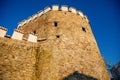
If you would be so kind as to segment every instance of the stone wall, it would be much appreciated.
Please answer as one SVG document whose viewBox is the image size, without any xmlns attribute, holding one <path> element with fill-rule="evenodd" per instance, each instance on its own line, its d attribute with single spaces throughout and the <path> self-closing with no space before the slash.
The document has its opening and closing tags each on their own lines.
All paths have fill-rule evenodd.
<svg viewBox="0 0 120 80">
<path fill-rule="evenodd" d="M 35 44 L 29 43 L 28 42 L 26 43 L 25 41 L 21 41 L 5 38 L 0 38 L 0 80 L 37 80 L 33 78 L 35 78 L 35 73 L 36 67 L 35 69 L 36 59 L 36 51 Z"/>
<path fill-rule="evenodd" d="M 74 8 L 70 8 L 69 11 L 57 10 L 51 10 L 48 12 L 39 17 L 38 17 L 34 20 L 24 25 L 24 26 L 19 27 L 17 28 L 25 33 L 24 37 L 27 37 L 29 32 L 36 32 L 37 36 L 40 41 L 37 43 L 40 44 L 43 50 L 41 53 L 40 57 L 38 61 L 38 73 L 40 73 L 37 78 L 40 80 L 52 80 L 56 79 L 57 80 L 61 80 L 66 76 L 76 71 L 78 71 L 78 72 L 86 75 L 91 76 L 99 80 L 109 80 L 109 76 L 107 70 L 106 70 L 104 62 L 101 56 L 95 39 L 89 24 L 87 17 L 78 11 L 76 11 L 78 13 L 73 13 L 75 12 L 75 9 Z M 50 76 L 48 77 L 45 76 Z"/>
<path fill-rule="evenodd" d="M 63 11 L 65 8 L 58 10 L 53 10 L 49 7 L 48 7 L 43 11 L 41 11 L 29 18 L 29 19 L 25 20 L 18 25 L 18 29 L 16 30 L 22 31 L 24 34 L 22 39 L 26 39 L 28 40 L 27 41 L 22 40 L 19 41 L 10 39 L 2 38 L 0 38 L 0 58 L 2 60 L 0 64 L 1 68 L 0 67 L 1 71 L 0 75 L 1 79 L 10 80 L 61 80 L 68 76 L 76 71 L 79 73 L 89 76 L 93 77 L 94 79 L 101 80 L 110 80 L 108 73 L 106 69 L 105 64 L 101 56 L 95 39 L 89 24 L 87 17 L 83 15 L 84 14 L 79 11 L 75 11 L 75 9 L 73 8 L 67 9 L 70 11 Z M 39 42 L 35 43 L 31 43 L 27 42 L 28 41 L 37 42 L 36 41 L 36 38 Z M 35 41 L 33 40 L 33 36 L 34 37 Z M 28 34 L 33 33 L 32 35 Z"/>
</svg>

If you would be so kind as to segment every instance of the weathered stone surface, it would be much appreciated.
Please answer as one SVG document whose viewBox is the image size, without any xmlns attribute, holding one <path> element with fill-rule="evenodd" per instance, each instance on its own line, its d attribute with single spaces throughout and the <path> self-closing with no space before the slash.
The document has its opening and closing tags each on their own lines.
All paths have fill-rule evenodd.
<svg viewBox="0 0 120 80">
<path fill-rule="evenodd" d="M 35 71 L 36 55 L 35 57 L 36 53 L 36 47 L 35 49 L 34 45 L 30 44 L 31 43 L 27 44 L 23 43 L 20 41 L 13 40 L 7 39 L 1 39 L 0 37 L 0 80 L 33 80 L 33 79 L 35 75 Z"/>
<path fill-rule="evenodd" d="M 89 24 L 86 20 L 85 18 L 81 17 L 81 16 L 70 12 L 56 11 L 51 11 L 37 18 L 29 23 L 24 25 L 24 26 L 19 27 L 19 30 L 21 30 L 25 33 L 24 37 L 27 38 L 29 33 L 34 32 L 32 33 L 38 34 L 38 38 L 42 38 L 46 40 L 42 41 L 41 41 L 36 44 L 28 43 L 30 42 L 20 41 L 14 42 L 11 40 L 7 40 L 5 43 L 2 38 L 0 41 L 0 60 L 2 60 L 0 64 L 2 73 L 1 72 L 0 78 L 4 80 L 61 80 L 65 77 L 74 72 L 77 71 L 80 73 L 90 76 L 99 80 L 110 80 L 109 77 L 107 70 L 106 70 L 104 62 L 101 56 L 95 40 L 93 35 Z M 10 57 L 15 54 L 15 58 Z M 1 65 L 5 65 L 4 67 Z M 3 57 L 8 56 L 5 58 Z M 8 62 L 5 61 L 7 60 Z"/>
</svg>

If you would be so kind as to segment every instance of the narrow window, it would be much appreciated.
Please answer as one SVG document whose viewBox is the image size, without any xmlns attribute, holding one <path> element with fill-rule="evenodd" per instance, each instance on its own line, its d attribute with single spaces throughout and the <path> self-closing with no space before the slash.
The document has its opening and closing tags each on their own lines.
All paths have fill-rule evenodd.
<svg viewBox="0 0 120 80">
<path fill-rule="evenodd" d="M 86 31 L 85 27 L 82 27 L 82 29 L 85 33 Z"/>
<path fill-rule="evenodd" d="M 56 38 L 60 38 L 60 35 L 56 35 Z"/>
<path fill-rule="evenodd" d="M 54 26 L 57 27 L 58 25 L 58 23 L 56 22 L 54 22 Z"/>
</svg>

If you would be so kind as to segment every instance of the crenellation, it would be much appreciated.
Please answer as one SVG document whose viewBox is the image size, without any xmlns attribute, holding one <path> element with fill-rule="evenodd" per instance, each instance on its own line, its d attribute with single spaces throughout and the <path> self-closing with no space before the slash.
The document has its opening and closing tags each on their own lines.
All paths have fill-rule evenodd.
<svg viewBox="0 0 120 80">
<path fill-rule="evenodd" d="M 84 17 L 84 15 L 81 11 L 77 11 L 75 8 L 71 7 L 70 6 L 69 10 L 67 5 L 62 5 L 60 9 L 59 10 L 59 6 L 57 5 L 52 5 L 52 8 L 51 10 L 51 7 L 48 7 L 44 8 L 44 11 L 40 10 L 42 11 L 40 11 L 36 14 L 35 14 L 31 17 L 30 17 L 26 20 L 24 20 L 19 23 L 18 24 L 18 29 L 20 26 L 24 26 L 27 22 L 28 23 L 33 20 L 37 18 L 38 17 L 39 17 L 52 10 L 53 10 L 53 11 L 56 10 L 66 11 L 70 11 L 75 14 L 77 14 L 83 17 Z"/>
<path fill-rule="evenodd" d="M 46 7 L 45 9 L 44 7 L 44 13 L 46 13 L 50 11 L 52 9 L 50 7 Z"/>
<path fill-rule="evenodd" d="M 71 7 L 70 6 L 69 11 L 76 14 L 77 13 L 75 8 Z"/>
<path fill-rule="evenodd" d="M 31 16 L 28 18 L 28 22 L 32 21 L 33 20 Z"/>
<path fill-rule="evenodd" d="M 59 6 L 57 5 L 52 5 L 52 10 L 59 10 Z"/>
<path fill-rule="evenodd" d="M 31 33 L 30 33 L 28 38 L 23 38 L 24 33 L 21 31 L 17 29 L 15 29 L 11 38 L 13 39 L 22 40 L 23 40 L 31 42 L 43 41 L 47 39 L 45 37 L 44 39 L 42 38 L 37 39 L 37 34 Z M 19 23 L 18 24 L 18 28 L 25 25 L 26 24 L 32 21 L 33 20 L 34 20 L 38 17 L 39 17 L 52 10 L 57 10 L 59 10 L 59 6 L 57 5 L 52 5 L 52 8 L 51 10 L 51 7 L 47 7 L 43 9 L 45 10 L 43 12 L 42 10 L 38 12 L 38 13 L 33 15 L 33 16 L 28 17 L 28 19 L 26 20 L 24 20 Z M 87 20 L 88 23 L 90 21 L 86 18 L 88 17 L 86 15 L 85 17 L 81 11 L 76 11 L 76 9 L 72 7 L 71 6 L 68 10 L 68 6 L 64 5 L 62 5 L 60 9 L 62 11 L 69 11 L 75 14 L 77 14 L 81 16 Z M 6 35 L 7 31 L 7 29 L 2 27 L 0 27 L 0 37 L 4 37 Z"/>
<path fill-rule="evenodd" d="M 71 6 L 68 10 L 68 6 L 64 5 L 63 4 L 59 10 L 59 5 L 52 5 L 52 8 L 51 10 L 51 7 L 47 7 L 43 9 L 45 10 L 43 12 L 42 10 L 38 12 L 38 13 L 33 15 L 33 16 L 28 17 L 28 19 L 26 20 L 24 20 L 18 23 L 18 28 L 23 26 L 28 23 L 34 20 L 38 17 L 39 17 L 52 10 L 53 10 L 54 12 L 54 10 L 69 11 L 75 14 L 77 14 L 86 19 L 88 23 L 90 21 L 88 20 L 87 16 L 83 16 L 85 15 L 80 11 L 76 11 L 76 9 L 72 7 Z M 37 34 L 31 33 L 30 33 L 28 38 L 23 38 L 24 33 L 21 31 L 17 29 L 15 29 L 11 38 L 13 39 L 22 40 L 23 40 L 31 42 L 43 41 L 47 39 L 45 38 L 41 38 L 37 39 Z M 6 28 L 0 27 L 0 37 L 2 37 L 6 36 L 7 30 Z"/>
<path fill-rule="evenodd" d="M 32 20 L 36 19 L 38 15 L 36 14 L 35 13 L 32 17 L 31 16 Z"/>
<path fill-rule="evenodd" d="M 40 11 L 39 11 L 37 15 L 38 15 L 39 18 L 42 14 L 43 15 L 44 12 L 42 10 Z"/>
<path fill-rule="evenodd" d="M 14 31 L 12 37 L 10 35 L 6 35 L 7 31 L 7 29 L 3 27 L 0 26 L 0 37 L 4 37 L 18 40 L 23 40 L 31 42 L 37 42 L 37 34 L 31 33 L 29 34 L 28 38 L 23 38 L 24 33 L 20 30 L 16 29 Z"/>
<path fill-rule="evenodd" d="M 26 24 L 27 21 L 26 20 L 22 20 L 22 21 L 18 23 L 18 28 Z"/>
<path fill-rule="evenodd" d="M 68 11 L 68 6 L 64 5 L 61 6 L 61 11 Z"/>
</svg>

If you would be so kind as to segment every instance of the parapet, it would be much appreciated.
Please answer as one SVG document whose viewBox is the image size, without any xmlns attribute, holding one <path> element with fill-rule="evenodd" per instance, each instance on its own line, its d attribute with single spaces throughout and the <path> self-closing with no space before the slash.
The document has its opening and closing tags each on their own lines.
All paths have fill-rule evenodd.
<svg viewBox="0 0 120 80">
<path fill-rule="evenodd" d="M 0 26 L 0 37 L 5 37 L 6 33 L 7 33 L 7 29 L 3 27 Z"/>
<path fill-rule="evenodd" d="M 44 9 L 44 13 L 46 13 L 50 11 L 52 9 L 49 7 L 47 7 Z"/>
<path fill-rule="evenodd" d="M 31 18 L 32 18 L 33 21 L 36 17 L 37 18 L 38 15 L 34 14 Z"/>
<path fill-rule="evenodd" d="M 35 35 L 32 33 L 31 32 L 28 36 L 28 38 L 23 38 L 24 33 L 21 31 L 17 29 L 14 30 L 12 37 L 11 37 L 8 35 L 6 35 L 7 31 L 7 29 L 0 26 L 0 37 L 5 37 L 18 40 L 23 40 L 31 42 L 37 42 L 37 35 Z"/>
<path fill-rule="evenodd" d="M 38 12 L 39 13 L 32 15 L 34 16 L 30 16 L 27 20 L 24 20 L 18 24 L 18 28 L 22 26 L 23 26 L 31 21 L 35 20 L 36 18 L 41 16 L 52 10 L 54 11 L 58 11 L 56 10 L 61 11 L 68 11 L 75 14 L 79 15 L 83 18 L 88 22 L 90 21 L 88 20 L 87 16 L 84 15 L 81 11 L 77 11 L 75 8 L 71 7 L 68 9 L 68 6 L 64 5 L 60 6 L 62 7 L 60 9 L 58 5 L 52 5 L 52 9 L 51 7 L 46 7 L 42 12 L 42 10 Z M 31 32 L 28 36 L 28 38 L 23 38 L 24 33 L 17 29 L 15 29 L 11 38 L 13 39 L 22 40 L 28 41 L 31 42 L 43 41 L 47 39 L 45 38 L 39 38 L 38 40 L 37 35 L 35 35 L 32 33 Z M 0 37 L 5 37 L 7 32 L 7 29 L 0 26 Z"/>
<path fill-rule="evenodd" d="M 53 10 L 54 12 L 55 10 L 58 11 L 56 10 L 60 11 L 58 10 L 63 11 L 69 11 L 75 14 L 77 14 L 81 16 L 82 17 L 84 17 L 84 15 L 81 11 L 77 11 L 75 8 L 71 7 L 68 9 L 68 6 L 64 5 L 63 4 L 59 10 L 59 6 L 57 5 L 52 5 L 52 8 L 51 10 L 51 7 L 47 7 L 43 9 L 45 10 L 41 11 L 37 12 L 39 13 L 32 15 L 34 16 L 30 16 L 27 20 L 23 20 L 22 22 L 18 23 L 18 28 L 30 22 L 31 21 L 36 19 L 36 18 L 41 16 L 52 10 Z M 86 20 L 88 21 L 87 17 Z"/>
<path fill-rule="evenodd" d="M 29 20 L 23 20 L 22 22 L 18 23 L 18 25 L 19 27 L 24 25 L 29 22 L 27 21 Z"/>
<path fill-rule="evenodd" d="M 44 12 L 43 11 L 39 11 L 37 15 L 38 15 L 38 17 L 42 15 L 43 15 Z"/>
</svg>

